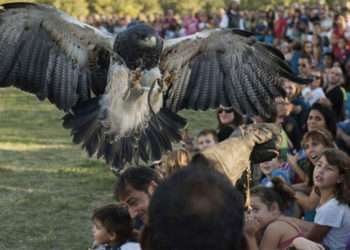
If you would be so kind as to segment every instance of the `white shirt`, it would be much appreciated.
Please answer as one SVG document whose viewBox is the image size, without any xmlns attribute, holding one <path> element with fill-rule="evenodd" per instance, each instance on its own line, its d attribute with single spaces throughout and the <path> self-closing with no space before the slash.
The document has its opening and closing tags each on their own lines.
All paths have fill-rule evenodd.
<svg viewBox="0 0 350 250">
<path fill-rule="evenodd" d="M 219 26 L 221 28 L 227 28 L 229 24 L 229 19 L 227 15 L 225 13 L 221 18 L 221 20 Z"/>
<path fill-rule="evenodd" d="M 129 242 L 125 244 L 124 243 L 121 247 L 121 250 L 141 250 L 140 245 L 139 243 Z"/>
<path fill-rule="evenodd" d="M 350 235 L 350 209 L 348 205 L 339 203 L 334 197 L 324 204 L 316 209 L 316 215 L 314 221 L 317 224 L 332 227 L 328 233 L 323 240 L 323 244 L 327 246 L 331 250 L 345 250 L 347 240 Z"/>
<path fill-rule="evenodd" d="M 322 88 L 318 87 L 320 88 L 311 89 L 310 87 L 307 87 L 302 90 L 302 96 L 303 96 L 305 101 L 311 106 L 318 101 L 321 97 L 325 97 L 325 94 Z"/>
</svg>

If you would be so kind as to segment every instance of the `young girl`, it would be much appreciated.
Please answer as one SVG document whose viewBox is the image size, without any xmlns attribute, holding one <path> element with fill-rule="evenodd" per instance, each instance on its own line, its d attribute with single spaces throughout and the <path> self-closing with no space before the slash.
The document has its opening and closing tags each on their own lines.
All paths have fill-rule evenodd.
<svg viewBox="0 0 350 250">
<path fill-rule="evenodd" d="M 287 200 L 282 198 L 282 193 L 280 194 L 276 187 L 272 188 L 257 186 L 251 190 L 251 211 L 247 218 L 252 217 L 256 219 L 257 225 L 251 226 L 246 222 L 245 234 L 248 246 L 250 250 L 260 249 L 261 250 L 265 250 L 286 249 L 292 245 L 295 238 L 303 236 L 301 229 L 288 217 L 284 216 L 281 212 L 286 208 Z M 258 238 L 262 238 L 258 244 Z"/>
<path fill-rule="evenodd" d="M 316 209 L 316 215 L 314 220 L 314 224 L 306 237 L 314 241 L 321 242 L 331 250 L 345 249 L 347 240 L 350 235 L 350 207 L 346 204 L 349 200 L 349 198 L 345 192 L 344 177 L 349 174 L 350 168 L 350 159 L 345 153 L 337 149 L 324 149 L 321 153 L 314 170 L 313 177 L 315 187 L 317 188 L 320 194 L 320 201 L 318 206 Z"/>
<path fill-rule="evenodd" d="M 313 178 L 312 178 L 314 167 L 321 151 L 325 148 L 334 147 L 334 142 L 330 133 L 326 130 L 318 128 L 314 128 L 314 129 L 306 133 L 303 138 L 302 143 L 307 158 L 306 163 L 305 171 L 307 176 L 305 182 L 296 184 L 291 188 L 285 185 L 284 187 L 286 191 L 288 190 L 294 197 L 297 203 L 300 205 L 304 212 L 304 219 L 308 221 L 313 221 L 314 214 L 314 210 L 319 202 L 320 197 L 313 185 Z M 292 165 L 297 164 L 295 160 L 294 163 L 290 163 L 294 169 L 297 167 Z"/>
</svg>

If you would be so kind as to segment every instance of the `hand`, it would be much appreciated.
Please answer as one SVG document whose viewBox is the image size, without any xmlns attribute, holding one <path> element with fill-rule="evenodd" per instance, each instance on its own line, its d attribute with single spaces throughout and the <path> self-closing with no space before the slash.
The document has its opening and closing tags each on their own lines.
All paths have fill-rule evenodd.
<svg viewBox="0 0 350 250">
<path fill-rule="evenodd" d="M 317 101 L 321 104 L 329 107 L 332 107 L 332 104 L 330 100 L 326 97 L 322 97 Z"/>
<path fill-rule="evenodd" d="M 284 191 L 289 197 L 287 197 L 291 199 L 295 197 L 296 191 L 284 181 L 279 177 L 272 177 L 271 182 L 272 180 L 273 185 L 277 187 L 279 189 Z"/>
<path fill-rule="evenodd" d="M 255 237 L 256 232 L 257 233 L 259 226 L 259 224 L 256 218 L 252 213 L 248 211 L 248 212 L 245 213 L 245 217 L 244 230 L 245 235 L 249 237 Z"/>
<path fill-rule="evenodd" d="M 293 240 L 292 245 L 293 246 L 297 249 L 300 250 L 325 250 L 325 249 L 322 245 L 307 239 L 303 237 L 298 237 Z"/>
<path fill-rule="evenodd" d="M 251 163 L 256 155 L 253 153 L 257 153 L 266 157 L 266 155 L 275 155 L 275 151 L 279 147 L 281 138 L 280 133 L 280 128 L 274 124 L 268 124 L 251 124 L 247 126 L 243 126 L 240 128 L 241 134 L 235 137 L 231 137 L 211 147 L 207 148 L 201 152 L 204 156 L 216 163 L 216 168 L 226 174 L 234 184 L 239 179 L 244 171 L 249 168 Z M 258 160 L 262 158 L 261 157 L 257 157 Z M 271 141 L 272 146 L 269 144 Z M 267 145 L 263 144 L 267 142 Z"/>
<path fill-rule="evenodd" d="M 293 167 L 296 165 L 297 165 L 298 157 L 297 155 L 293 155 L 288 153 L 287 156 L 287 161 L 289 164 L 290 165 Z"/>
</svg>

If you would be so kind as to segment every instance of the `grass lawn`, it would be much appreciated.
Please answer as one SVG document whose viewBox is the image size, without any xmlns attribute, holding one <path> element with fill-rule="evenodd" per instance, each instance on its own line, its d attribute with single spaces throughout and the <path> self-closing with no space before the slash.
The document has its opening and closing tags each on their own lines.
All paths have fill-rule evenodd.
<svg viewBox="0 0 350 250">
<path fill-rule="evenodd" d="M 47 102 L 38 102 L 34 96 L 12 89 L 0 89 L 0 220 L 2 224 L 2 230 L 0 230 L 0 250 L 39 250 L 44 249 L 61 250 L 78 250 L 87 249 L 91 243 L 91 229 L 90 218 L 93 208 L 113 201 L 112 192 L 115 177 L 103 161 L 87 158 L 86 154 L 76 145 L 72 145 L 69 131 L 61 128 L 61 119 L 64 114 Z M 186 111 L 182 114 L 190 119 L 189 128 L 192 133 L 197 133 L 200 128 L 213 128 L 215 124 L 215 116 L 210 112 L 195 112 Z"/>
</svg>

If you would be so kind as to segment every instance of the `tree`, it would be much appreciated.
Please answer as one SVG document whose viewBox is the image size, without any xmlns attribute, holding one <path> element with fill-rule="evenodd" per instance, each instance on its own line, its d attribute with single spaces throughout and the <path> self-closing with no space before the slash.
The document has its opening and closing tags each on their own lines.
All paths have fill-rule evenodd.
<svg viewBox="0 0 350 250">
<path fill-rule="evenodd" d="M 87 0 L 39 0 L 35 1 L 29 0 L 21 0 L 21 2 L 32 2 L 53 5 L 57 8 L 69 14 L 70 15 L 77 17 L 78 16 L 85 16 L 89 13 L 88 9 L 88 5 L 86 1 Z M 0 0 L 0 4 L 14 2 L 20 2 L 17 0 Z"/>
</svg>

